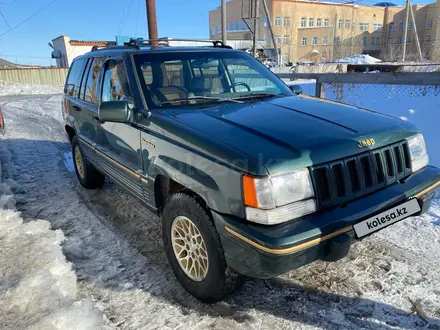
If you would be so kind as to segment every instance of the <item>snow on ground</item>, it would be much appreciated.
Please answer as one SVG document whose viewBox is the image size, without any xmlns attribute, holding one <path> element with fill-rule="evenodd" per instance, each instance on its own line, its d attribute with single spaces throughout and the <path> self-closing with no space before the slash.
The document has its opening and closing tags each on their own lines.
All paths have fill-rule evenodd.
<svg viewBox="0 0 440 330">
<path fill-rule="evenodd" d="M 67 262 L 60 245 L 65 239 L 61 230 L 51 230 L 51 223 L 45 220 L 40 220 L 24 223 L 21 213 L 15 209 L 16 203 L 25 203 L 24 191 L 21 185 L 9 178 L 12 173 L 8 152 L 4 149 L 4 145 L 0 145 L 0 154 L 3 172 L 0 178 L 0 329 L 7 329 L 98 329 L 103 328 L 104 317 L 102 313 L 90 299 L 77 299 L 77 279 L 71 264 Z"/>
<path fill-rule="evenodd" d="M 382 62 L 381 60 L 371 56 L 367 54 L 354 54 L 356 55 L 351 55 L 343 58 L 341 59 L 337 59 L 333 62 L 343 63 L 354 64 L 373 64 Z"/>
<path fill-rule="evenodd" d="M 60 119 L 60 96 L 36 98 L 10 97 L 0 102 L 3 106 L 7 129 L 5 137 L 0 137 L 0 144 L 9 150 L 17 192 L 17 206 L 26 225 L 37 225 L 36 219 L 46 219 L 54 230 L 62 230 L 66 239 L 63 244 L 64 255 L 72 265 L 77 278 L 77 298 L 99 307 L 111 327 L 125 329 L 313 329 L 321 328 L 354 329 L 440 329 L 440 263 L 438 249 L 440 242 L 440 203 L 437 199 L 429 213 L 421 217 L 407 219 L 355 244 L 348 257 L 335 263 L 318 262 L 268 281 L 248 280 L 243 289 L 220 303 L 209 305 L 203 304 L 187 294 L 175 280 L 162 248 L 160 219 L 109 181 L 102 190 L 87 191 L 80 187 L 75 176 L 65 165 L 71 162 L 69 157 L 70 145 L 65 137 Z M 419 115 L 420 107 L 413 105 L 405 110 L 408 118 Z M 412 306 L 408 298 L 417 304 L 426 322 L 410 311 Z M 60 242 L 59 231 L 53 231 L 50 240 L 56 248 Z M 0 313 L 0 329 L 5 318 L 6 313 Z M 29 262 L 34 259 L 32 254 L 25 257 Z M 54 258 L 62 259 L 55 252 Z"/>
<path fill-rule="evenodd" d="M 47 86 L 27 84 L 19 84 L 0 81 L 0 95 L 19 95 L 26 94 L 24 95 L 35 94 L 59 94 L 63 92 L 63 87 L 59 86 Z"/>
</svg>

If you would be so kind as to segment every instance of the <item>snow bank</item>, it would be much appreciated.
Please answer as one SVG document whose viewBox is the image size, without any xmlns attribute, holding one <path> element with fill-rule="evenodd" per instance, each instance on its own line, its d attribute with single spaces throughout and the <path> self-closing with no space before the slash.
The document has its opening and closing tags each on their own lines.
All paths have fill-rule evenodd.
<svg viewBox="0 0 440 330">
<path fill-rule="evenodd" d="M 344 58 L 335 60 L 334 62 L 342 63 L 355 64 L 373 64 L 383 62 L 379 59 L 378 59 L 366 54 L 355 54 L 357 55 L 353 55 L 345 57 Z"/>
<path fill-rule="evenodd" d="M 26 95 L 33 94 L 59 94 L 63 92 L 63 88 L 60 86 L 48 86 L 42 85 L 22 84 L 12 83 L 8 82 L 0 81 L 0 95 L 17 95 L 28 94 Z"/>
<path fill-rule="evenodd" d="M 20 213 L 15 210 L 15 204 L 20 195 L 15 193 L 24 192 L 18 184 L 12 179 L 6 179 L 0 185 L 0 329 L 103 329 L 103 314 L 98 310 L 90 299 L 77 300 L 77 289 L 76 276 L 70 264 L 66 260 L 62 252 L 60 244 L 66 239 L 61 230 L 51 230 L 49 221 L 41 220 L 24 223 Z M 8 158 L 3 151 L 1 157 L 3 161 Z"/>
</svg>

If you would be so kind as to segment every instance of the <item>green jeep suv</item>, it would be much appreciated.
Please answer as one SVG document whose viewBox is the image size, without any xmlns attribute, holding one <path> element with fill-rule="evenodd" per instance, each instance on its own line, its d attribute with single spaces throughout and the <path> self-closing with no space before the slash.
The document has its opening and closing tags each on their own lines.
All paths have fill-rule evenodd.
<svg viewBox="0 0 440 330">
<path fill-rule="evenodd" d="M 242 284 L 243 275 L 256 278 L 270 278 L 317 260 L 336 261 L 346 256 L 353 242 L 398 221 L 427 211 L 440 183 L 440 169 L 430 166 L 423 135 L 411 123 L 367 110 L 301 95 L 297 86 L 291 89 L 269 70 L 245 52 L 234 50 L 217 41 L 206 47 L 154 47 L 135 42 L 125 46 L 97 49 L 74 59 L 67 78 L 62 105 L 66 131 L 71 140 L 74 163 L 79 181 L 87 189 L 101 188 L 106 176 L 161 215 L 164 247 L 171 267 L 182 286 L 195 297 L 210 302 L 219 300 Z"/>
</svg>

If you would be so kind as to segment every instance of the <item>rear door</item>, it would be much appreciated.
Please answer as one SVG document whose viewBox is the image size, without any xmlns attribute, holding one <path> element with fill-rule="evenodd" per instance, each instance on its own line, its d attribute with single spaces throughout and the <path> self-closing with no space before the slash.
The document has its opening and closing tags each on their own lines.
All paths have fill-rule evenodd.
<svg viewBox="0 0 440 330">
<path fill-rule="evenodd" d="M 82 77 L 77 100 L 72 106 L 71 113 L 75 118 L 77 133 L 80 138 L 87 143 L 92 146 L 95 144 L 96 136 L 96 121 L 98 116 L 99 94 L 99 80 L 104 59 L 103 57 L 92 57 L 87 60 L 84 72 Z"/>
<path fill-rule="evenodd" d="M 140 139 L 140 131 L 134 127 L 131 122 L 127 123 L 107 122 L 97 122 L 96 148 L 97 153 L 101 155 L 102 167 L 105 168 L 106 173 L 140 199 L 144 199 L 143 195 L 142 182 L 146 182 L 146 179 L 142 180 L 142 165 Z M 125 100 L 128 101 L 132 110 L 132 123 L 136 111 L 133 99 L 132 89 L 128 78 L 126 66 L 122 58 L 110 59 L 105 62 L 102 78 L 101 98 L 101 102 Z"/>
</svg>

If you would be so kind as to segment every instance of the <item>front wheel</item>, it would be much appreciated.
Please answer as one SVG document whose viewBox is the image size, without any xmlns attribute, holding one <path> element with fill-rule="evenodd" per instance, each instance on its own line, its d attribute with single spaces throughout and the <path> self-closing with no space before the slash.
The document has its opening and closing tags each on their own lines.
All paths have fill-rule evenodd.
<svg viewBox="0 0 440 330">
<path fill-rule="evenodd" d="M 93 166 L 85 157 L 80 146 L 79 140 L 75 134 L 72 140 L 72 152 L 75 170 L 78 179 L 83 187 L 87 189 L 92 189 L 101 188 L 104 184 L 105 178 L 103 174 L 96 170 Z"/>
<path fill-rule="evenodd" d="M 169 262 L 177 278 L 186 291 L 195 297 L 206 302 L 215 302 L 220 300 L 228 294 L 236 290 L 243 282 L 243 277 L 230 271 L 227 267 L 220 239 L 216 231 L 211 217 L 199 198 L 182 193 L 178 193 L 171 196 L 164 208 L 162 217 L 163 239 L 164 245 Z"/>
</svg>

